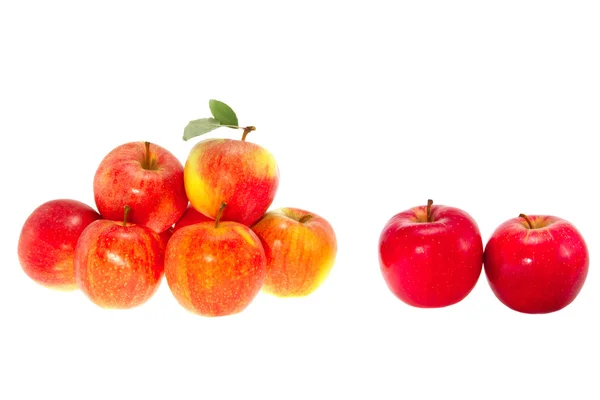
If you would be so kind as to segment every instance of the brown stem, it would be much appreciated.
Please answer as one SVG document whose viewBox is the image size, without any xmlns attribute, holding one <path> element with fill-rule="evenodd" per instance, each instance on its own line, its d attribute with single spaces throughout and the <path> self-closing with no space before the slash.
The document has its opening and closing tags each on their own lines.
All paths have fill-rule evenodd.
<svg viewBox="0 0 600 400">
<path fill-rule="evenodd" d="M 150 155 L 150 142 L 146 141 L 145 144 L 145 156 L 143 168 L 146 169 L 150 169 L 150 162 L 151 164 Z"/>
<path fill-rule="evenodd" d="M 432 222 L 431 217 L 431 208 L 434 200 L 428 199 L 427 204 L 427 222 Z"/>
<path fill-rule="evenodd" d="M 518 215 L 520 216 L 518 217 L 524 218 L 529 226 L 530 229 L 534 229 L 533 223 L 532 222 L 528 217 L 528 216 L 522 213 Z"/>
<path fill-rule="evenodd" d="M 216 217 L 215 224 L 215 228 L 218 228 L 219 226 L 220 219 L 227 204 L 224 202 L 223 201 Z"/>
<path fill-rule="evenodd" d="M 315 217 L 311 214 L 307 214 L 303 216 L 297 221 L 300 223 L 305 223 L 309 221 Z"/>
<path fill-rule="evenodd" d="M 244 141 L 245 141 L 246 137 L 248 134 L 249 133 L 256 130 L 257 129 L 253 126 L 250 126 L 243 128 L 243 135 L 241 140 Z"/>
<path fill-rule="evenodd" d="M 124 215 L 123 226 L 126 227 L 127 225 L 127 221 L 130 210 L 130 207 L 127 205 L 125 205 L 124 208 Z"/>
</svg>

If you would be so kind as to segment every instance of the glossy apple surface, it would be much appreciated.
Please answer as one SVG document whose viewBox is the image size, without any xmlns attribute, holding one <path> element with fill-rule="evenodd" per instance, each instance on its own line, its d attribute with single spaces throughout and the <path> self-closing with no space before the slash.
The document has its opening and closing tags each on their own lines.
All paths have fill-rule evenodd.
<svg viewBox="0 0 600 400">
<path fill-rule="evenodd" d="M 266 276 L 262 291 L 281 297 L 298 297 L 305 296 L 315 291 L 327 277 L 334 264 L 337 250 L 337 242 L 333 228 L 325 219 L 314 213 L 295 208 L 284 208 L 267 212 L 252 228 L 260 239 L 266 253 Z"/>
<path fill-rule="evenodd" d="M 93 208 L 79 201 L 67 199 L 59 199 L 46 202 L 34 210 L 25 221 L 20 234 L 18 245 L 18 255 L 20 263 L 25 273 L 33 280 L 45 286 L 62 290 L 72 290 L 77 288 L 74 273 L 74 260 L 75 247 L 82 232 L 87 226 L 102 217 Z"/>
<path fill-rule="evenodd" d="M 416 307 L 433 308 L 449 306 L 462 300 L 471 292 L 481 274 L 483 258 L 483 245 L 478 226 L 471 216 L 464 211 L 456 208 L 440 205 L 432 205 L 430 209 L 430 218 L 428 222 L 427 206 L 419 206 L 400 213 L 391 218 L 384 227 L 379 240 L 379 257 L 381 272 L 390 290 L 405 303 Z"/>
<path fill-rule="evenodd" d="M 557 311 L 567 306 L 577 297 L 585 282 L 589 265 L 589 255 L 587 246 L 581 234 L 570 222 L 554 216 L 542 215 L 528 215 L 529 222 L 523 217 L 513 218 L 500 225 L 494 232 L 486 245 L 484 257 L 484 268 L 490 286 L 499 300 L 512 309 L 525 313 L 548 313 Z"/>
<path fill-rule="evenodd" d="M 84 294 L 94 303 L 104 308 L 126 309 L 138 306 L 146 302 L 157 290 L 164 272 L 164 246 L 158 234 L 146 226 L 127 223 L 120 221 L 98 220 L 88 226 L 81 235 L 77 244 L 75 254 L 75 273 L 77 284 Z"/>
<path fill-rule="evenodd" d="M 130 142 L 117 147 L 110 152 L 101 162 L 95 174 L 93 187 L 96 205 L 103 218 L 111 220 L 122 220 L 124 206 L 128 205 L 131 209 L 130 222 L 147 226 L 160 234 L 170 227 L 180 218 L 188 204 L 183 181 L 183 167 L 181 163 L 172 153 L 160 146 L 146 142 Z"/>
<path fill-rule="evenodd" d="M 265 149 L 256 144 L 241 140 L 219 139 L 207 139 L 196 144 L 192 149 L 186 161 L 184 171 L 185 189 L 190 202 L 196 210 L 212 219 L 216 219 L 216 215 L 222 202 L 228 203 L 222 219 L 228 221 L 235 221 L 250 226 L 255 222 L 267 211 L 275 196 L 279 183 L 279 170 L 273 155 Z"/>
<path fill-rule="evenodd" d="M 216 222 L 212 221 L 186 226 L 176 231 L 169 241 L 166 252 L 165 263 L 165 275 L 170 289 L 177 301 L 189 311 L 205 316 L 221 316 L 239 313 L 247 307 L 259 292 L 264 280 L 266 260 L 264 250 L 259 239 L 247 226 L 234 222 L 221 222 L 216 227 Z"/>
</svg>

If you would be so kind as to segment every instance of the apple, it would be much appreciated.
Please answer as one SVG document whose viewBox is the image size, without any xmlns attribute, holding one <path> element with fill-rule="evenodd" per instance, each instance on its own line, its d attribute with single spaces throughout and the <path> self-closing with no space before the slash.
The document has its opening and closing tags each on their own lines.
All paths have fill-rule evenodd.
<svg viewBox="0 0 600 400">
<path fill-rule="evenodd" d="M 222 201 L 228 204 L 223 216 L 223 220 L 234 221 L 250 226 L 255 222 L 267 211 L 275 196 L 279 183 L 279 170 L 275 159 L 271 153 L 259 145 L 242 140 L 220 139 L 208 139 L 199 142 L 193 147 L 185 163 L 184 172 L 185 189 L 190 202 L 196 210 L 212 219 L 216 218 L 217 211 Z"/>
<path fill-rule="evenodd" d="M 186 226 L 202 222 L 214 221 L 214 220 L 197 211 L 197 210 L 190 205 L 188 207 L 185 211 L 181 218 L 176 222 L 172 231 L 176 231 Z"/>
<path fill-rule="evenodd" d="M 146 302 L 157 290 L 164 272 L 164 246 L 158 234 L 146 226 L 128 223 L 129 206 L 124 206 L 124 221 L 100 220 L 91 223 L 81 234 L 76 247 L 74 260 L 76 281 L 83 293 L 94 303 L 104 308 L 126 309 L 138 306 Z"/>
<path fill-rule="evenodd" d="M 198 223 L 184 227 L 176 231 L 168 242 L 165 258 L 165 275 L 170 289 L 177 301 L 189 311 L 205 316 L 221 316 L 239 313 L 247 307 L 259 292 L 265 277 L 265 253 L 259 238 L 245 225 L 231 221 L 219 222 L 223 212 L 222 205 L 215 221 Z"/>
<path fill-rule="evenodd" d="M 74 255 L 77 242 L 82 232 L 87 226 L 102 217 L 93 208 L 79 201 L 67 199 L 59 199 L 49 201 L 39 206 L 29 215 L 22 228 L 18 243 L 18 255 L 20 263 L 25 273 L 33 280 L 45 286 L 61 290 L 72 290 L 77 288 L 74 273 Z"/>
<path fill-rule="evenodd" d="M 459 302 L 469 294 L 475 285 L 482 271 L 483 253 L 483 244 L 478 226 L 469 214 L 460 209 L 441 205 L 433 205 L 430 199 L 427 206 L 418 206 L 402 212 L 392 217 L 387 223 L 381 233 L 379 240 L 379 262 L 384 279 L 392 293 L 407 304 L 418 307 L 429 308 L 445 307 Z"/>
<path fill-rule="evenodd" d="M 159 234 L 173 225 L 182 215 L 188 203 L 183 182 L 183 167 L 180 161 L 171 153 L 162 147 L 148 142 L 131 142 L 119 146 L 112 150 L 101 162 L 95 174 L 93 184 L 95 201 L 98 209 L 103 218 L 111 220 L 121 220 L 124 206 L 128 205 L 131 209 L 130 223 L 145 225 Z"/>
<path fill-rule="evenodd" d="M 298 297 L 305 296 L 315 291 L 327 277 L 335 261 L 337 246 L 336 238 L 333 228 L 325 219 L 314 213 L 295 208 L 283 208 L 267 212 L 252 228 L 261 241 L 266 254 L 266 276 L 262 291 L 281 297 Z"/>
<path fill-rule="evenodd" d="M 583 286 L 588 272 L 589 262 L 589 253 L 583 237 L 571 223 L 558 217 L 547 215 L 521 215 L 517 218 L 510 219 L 499 226 L 493 233 L 485 247 L 484 258 L 485 273 L 490 286 L 498 299 L 511 309 L 525 313 L 549 313 L 557 311 L 567 306 L 576 298 Z"/>
</svg>

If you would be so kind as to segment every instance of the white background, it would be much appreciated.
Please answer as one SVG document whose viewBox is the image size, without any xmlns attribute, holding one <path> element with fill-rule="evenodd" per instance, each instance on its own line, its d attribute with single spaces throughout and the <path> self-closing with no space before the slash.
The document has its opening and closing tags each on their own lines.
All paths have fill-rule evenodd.
<svg viewBox="0 0 600 400">
<path fill-rule="evenodd" d="M 559 398 L 600 399 L 598 379 L 600 283 L 595 261 L 598 245 L 598 149 L 592 144 L 600 129 L 600 9 L 595 1 L 517 1 L 305 2 L 168 2 L 168 6 L 123 2 L 3 2 L 0 6 L 0 112 L 3 230 L 0 290 L 0 399 L 276 398 L 537 399 Z M 54 198 L 73 198 L 93 205 L 92 178 L 100 160 L 113 148 L 125 142 L 147 140 L 164 146 L 184 162 L 196 139 L 184 143 L 181 132 L 189 120 L 209 116 L 208 98 L 224 100 L 237 112 L 241 124 L 257 126 L 249 139 L 269 149 L 279 162 L 282 183 L 272 207 L 297 206 L 325 216 L 336 229 L 339 247 L 337 261 L 328 279 L 311 297 L 284 301 L 261 293 L 241 315 L 210 320 L 187 312 L 172 297 L 164 279 L 158 293 L 145 305 L 129 311 L 106 311 L 92 304 L 81 292 L 61 293 L 37 285 L 20 270 L 16 249 L 21 226 L 34 207 Z M 426 202 L 427 198 L 468 211 L 478 223 L 485 243 L 498 224 L 521 213 L 557 215 L 574 223 L 587 240 L 591 257 L 588 279 L 577 300 L 559 313 L 527 316 L 508 309 L 495 298 L 483 275 L 474 290 L 462 303 L 442 309 L 426 310 L 407 307 L 389 292 L 378 269 L 377 242 L 382 227 L 393 214 Z M 240 137 L 238 132 L 218 129 L 207 137 Z"/>
</svg>

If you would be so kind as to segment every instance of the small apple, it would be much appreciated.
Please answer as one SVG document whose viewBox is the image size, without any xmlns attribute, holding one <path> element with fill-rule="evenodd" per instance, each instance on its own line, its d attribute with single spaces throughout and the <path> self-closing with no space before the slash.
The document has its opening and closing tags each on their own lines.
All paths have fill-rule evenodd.
<svg viewBox="0 0 600 400">
<path fill-rule="evenodd" d="M 131 308 L 145 303 L 157 290 L 164 272 L 164 247 L 158 234 L 146 226 L 127 223 L 129 207 L 124 206 L 124 221 L 98 220 L 88 226 L 81 235 L 77 244 L 75 252 L 75 273 L 77 284 L 84 294 L 94 303 L 104 308 L 113 308 L 122 309 Z"/>
<path fill-rule="evenodd" d="M 219 222 L 225 206 L 222 205 L 215 221 L 198 223 L 181 228 L 174 233 L 167 246 L 165 261 L 165 275 L 170 289 L 177 301 L 189 311 L 205 316 L 220 316 L 238 313 L 244 310 L 259 292 L 265 278 L 265 253 L 260 241 L 251 229 L 239 223 L 230 221 Z"/>
<path fill-rule="evenodd" d="M 487 279 L 493 291 L 499 300 L 511 309 L 525 313 L 549 313 L 557 311 L 567 306 L 576 298 L 583 286 L 588 272 L 589 262 L 589 253 L 583 237 L 571 223 L 558 217 L 546 215 L 521 215 L 517 218 L 510 219 L 499 226 L 494 232 L 486 245 L 484 255 L 484 266 Z"/>
<path fill-rule="evenodd" d="M 379 259 L 382 274 L 389 288 L 396 296 L 409 305 L 426 308 L 445 307 L 459 302 L 471 292 L 481 274 L 483 257 L 483 246 L 481 236 L 477 225 L 470 215 L 461 209 L 440 205 L 434 205 L 430 199 L 427 206 L 419 206 L 400 213 L 391 218 L 384 227 L 379 240 Z"/>
<path fill-rule="evenodd" d="M 267 212 L 252 228 L 261 241 L 265 251 L 267 263 L 265 281 L 263 285 L 263 291 L 281 297 L 296 297 L 305 296 L 315 291 L 327 277 L 335 261 L 337 246 L 336 238 L 333 228 L 325 219 L 314 213 L 295 208 L 283 208 Z"/>
<path fill-rule="evenodd" d="M 208 139 L 199 142 L 193 147 L 185 163 L 184 172 L 185 189 L 190 202 L 195 209 L 201 213 L 214 219 L 222 201 L 228 204 L 223 216 L 223 220 L 234 221 L 250 226 L 255 222 L 267 211 L 275 196 L 279 182 L 279 170 L 275 159 L 271 153 L 259 145 L 242 140 L 218 139 Z"/>
<path fill-rule="evenodd" d="M 158 233 L 165 231 L 181 217 L 188 203 L 183 182 L 183 167 L 181 163 L 172 153 L 157 145 L 146 142 L 131 142 L 119 146 L 112 150 L 101 162 L 95 174 L 93 187 L 96 205 L 103 218 L 111 220 L 121 220 L 124 206 L 127 205 L 131 208 L 130 223 L 146 225 Z"/>
<path fill-rule="evenodd" d="M 175 223 L 173 230 L 174 232 L 186 226 L 196 224 L 196 223 L 214 221 L 214 220 L 197 211 L 197 210 L 190 205 L 188 207 L 185 211 L 181 218 Z"/>
<path fill-rule="evenodd" d="M 73 259 L 77 242 L 82 232 L 87 226 L 102 217 L 93 208 L 76 200 L 64 199 L 59 199 L 46 202 L 35 209 L 26 220 L 21 231 L 18 244 L 18 255 L 20 263 L 25 273 L 33 280 L 45 286 L 62 290 L 72 290 L 77 288 L 75 280 Z"/>
</svg>

